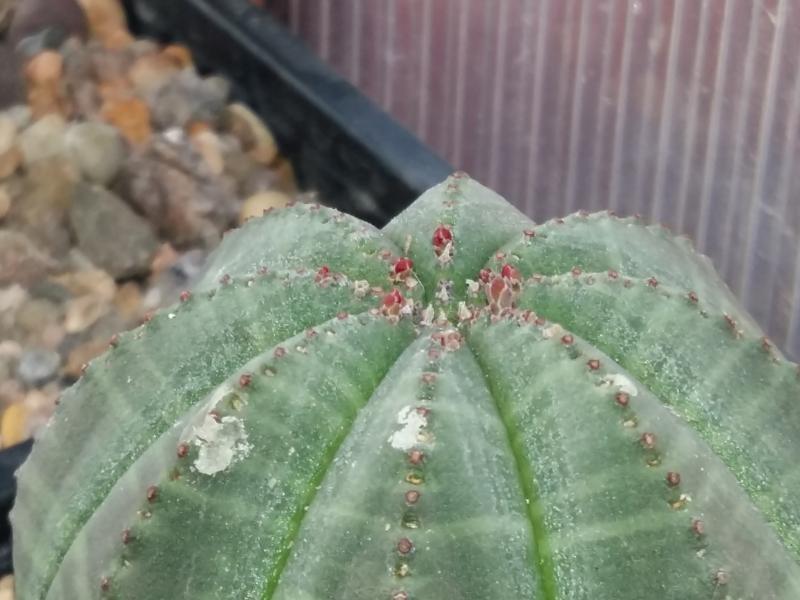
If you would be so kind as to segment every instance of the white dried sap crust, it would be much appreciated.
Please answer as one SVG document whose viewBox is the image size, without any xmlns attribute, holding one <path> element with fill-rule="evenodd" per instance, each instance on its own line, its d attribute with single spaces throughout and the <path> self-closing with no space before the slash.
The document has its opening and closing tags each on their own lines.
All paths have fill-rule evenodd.
<svg viewBox="0 0 800 600">
<path fill-rule="evenodd" d="M 199 448 L 199 454 L 193 465 L 198 472 L 208 475 L 213 475 L 226 469 L 232 464 L 247 457 L 252 447 L 247 440 L 247 433 L 242 420 L 232 416 L 225 416 L 218 420 L 214 415 L 208 414 L 201 425 L 193 427 L 193 436 L 190 442 Z"/>
</svg>

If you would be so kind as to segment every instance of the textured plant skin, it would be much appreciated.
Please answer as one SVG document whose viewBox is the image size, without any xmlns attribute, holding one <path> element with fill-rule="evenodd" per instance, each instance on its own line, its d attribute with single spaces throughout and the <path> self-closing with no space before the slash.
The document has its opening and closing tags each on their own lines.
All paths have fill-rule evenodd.
<svg viewBox="0 0 800 600">
<path fill-rule="evenodd" d="M 227 598 L 268 600 L 577 599 L 800 599 L 800 379 L 796 365 L 787 362 L 739 307 L 706 258 L 695 253 L 688 241 L 632 218 L 580 213 L 537 226 L 494 193 L 460 173 L 424 194 L 381 231 L 319 205 L 294 205 L 249 222 L 222 242 L 200 283 L 173 308 L 111 341 L 108 353 L 91 363 L 80 381 L 65 393 L 55 417 L 19 474 L 18 500 L 13 512 L 17 592 L 23 600 Z"/>
</svg>

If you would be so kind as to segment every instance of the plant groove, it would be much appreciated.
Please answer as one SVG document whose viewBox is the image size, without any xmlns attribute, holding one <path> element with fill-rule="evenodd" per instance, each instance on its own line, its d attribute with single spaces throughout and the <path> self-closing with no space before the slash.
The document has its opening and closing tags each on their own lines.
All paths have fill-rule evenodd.
<svg viewBox="0 0 800 600">
<path fill-rule="evenodd" d="M 533 475 L 534 471 L 531 463 L 520 449 L 518 441 L 516 426 L 504 402 L 499 396 L 494 388 L 492 380 L 486 375 L 486 367 L 467 340 L 467 345 L 472 353 L 480 368 L 481 374 L 494 401 L 507 435 L 516 470 L 526 503 L 526 512 L 532 529 L 533 545 L 535 549 L 535 563 L 533 567 L 537 573 L 543 600 L 558 600 L 558 596 L 554 562 L 549 544 L 549 537 L 545 526 L 536 483 Z"/>
</svg>

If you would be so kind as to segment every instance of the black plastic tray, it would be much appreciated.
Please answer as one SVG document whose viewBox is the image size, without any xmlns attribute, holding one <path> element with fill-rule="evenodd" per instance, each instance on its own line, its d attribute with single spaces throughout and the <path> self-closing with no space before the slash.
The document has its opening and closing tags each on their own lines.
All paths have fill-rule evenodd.
<svg viewBox="0 0 800 600">
<path fill-rule="evenodd" d="M 12 553 L 11 530 L 8 515 L 13 505 L 16 492 L 15 472 L 29 455 L 33 442 L 29 440 L 22 443 L 0 451 L 0 576 L 5 575 L 12 572 Z"/>
<path fill-rule="evenodd" d="M 308 48 L 265 12 L 244 0 L 125 0 L 132 31 L 137 35 L 184 43 L 190 48 L 199 70 L 226 76 L 232 83 L 234 97 L 246 103 L 262 117 L 274 133 L 282 153 L 292 162 L 301 187 L 318 191 L 322 202 L 359 217 L 380 227 L 402 210 L 427 188 L 444 179 L 454 169 L 313 55 Z M 14 472 L 28 456 L 32 443 L 28 442 L 0 451 L 0 576 L 11 572 L 11 534 L 8 516 L 16 491 Z"/>
</svg>

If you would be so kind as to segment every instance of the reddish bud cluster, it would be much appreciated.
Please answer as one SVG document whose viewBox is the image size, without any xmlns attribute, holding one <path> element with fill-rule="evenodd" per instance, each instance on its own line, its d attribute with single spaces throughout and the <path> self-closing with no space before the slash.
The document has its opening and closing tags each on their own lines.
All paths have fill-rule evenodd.
<svg viewBox="0 0 800 600">
<path fill-rule="evenodd" d="M 330 270 L 327 265 L 323 265 L 323 266 L 319 268 L 315 276 L 315 282 L 320 283 L 324 281 L 330 277 Z"/>
<path fill-rule="evenodd" d="M 381 314 L 392 319 L 396 319 L 400 317 L 401 311 L 406 303 L 405 299 L 401 293 L 397 288 L 393 288 L 390 292 L 383 296 L 379 310 Z"/>
<path fill-rule="evenodd" d="M 405 493 L 404 498 L 406 503 L 412 505 L 417 503 L 421 495 L 419 491 L 415 490 L 410 490 Z"/>
<path fill-rule="evenodd" d="M 408 459 L 410 463 L 414 465 L 418 465 L 422 463 L 424 459 L 424 453 L 419 450 L 412 450 L 408 455 Z"/>
<path fill-rule="evenodd" d="M 157 499 L 158 495 L 158 486 L 152 485 L 147 488 L 146 497 L 147 501 L 152 503 Z"/>
<path fill-rule="evenodd" d="M 441 225 L 436 228 L 432 237 L 432 243 L 435 248 L 443 248 L 448 242 L 452 242 L 453 238 L 452 232 L 446 225 Z"/>
<path fill-rule="evenodd" d="M 397 543 L 397 550 L 400 554 L 405 555 L 409 554 L 414 550 L 414 546 L 410 539 L 406 538 L 401 538 Z"/>
<path fill-rule="evenodd" d="M 394 264 L 392 268 L 395 275 L 399 275 L 407 272 L 413 269 L 413 262 L 410 258 L 402 257 L 397 259 Z"/>
<path fill-rule="evenodd" d="M 655 448 L 656 440 L 655 434 L 648 432 L 644 432 L 640 438 L 640 442 L 645 449 L 651 449 Z"/>
<path fill-rule="evenodd" d="M 518 281 L 521 280 L 521 275 L 518 269 L 507 263 L 501 268 L 501 276 L 507 279 L 514 280 Z"/>
</svg>

